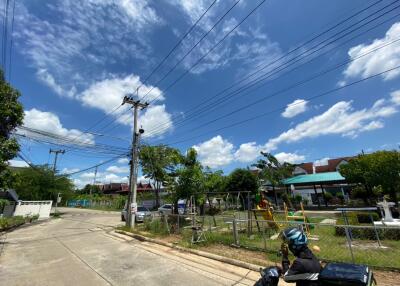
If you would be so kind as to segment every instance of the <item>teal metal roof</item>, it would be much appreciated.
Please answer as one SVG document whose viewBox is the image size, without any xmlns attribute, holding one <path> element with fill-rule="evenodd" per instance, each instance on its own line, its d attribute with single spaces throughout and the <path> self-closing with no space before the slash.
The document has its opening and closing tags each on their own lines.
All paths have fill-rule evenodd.
<svg viewBox="0 0 400 286">
<path fill-rule="evenodd" d="M 296 176 L 283 180 L 284 185 L 301 185 L 312 184 L 325 183 L 344 182 L 345 178 L 338 172 L 326 172 L 322 173 L 310 174 L 304 175 L 300 175 Z"/>
</svg>

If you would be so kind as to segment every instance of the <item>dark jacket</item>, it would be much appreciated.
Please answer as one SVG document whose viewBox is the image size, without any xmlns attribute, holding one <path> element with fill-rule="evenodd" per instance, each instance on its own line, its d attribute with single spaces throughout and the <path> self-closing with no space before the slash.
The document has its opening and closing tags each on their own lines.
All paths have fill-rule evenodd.
<svg viewBox="0 0 400 286">
<path fill-rule="evenodd" d="M 321 266 L 318 260 L 307 246 L 295 254 L 296 258 L 291 266 L 288 257 L 283 257 L 282 262 L 282 267 L 284 275 L 284 280 L 289 283 L 296 282 L 296 286 L 314 286 L 318 285 L 318 275 L 321 269 Z"/>
</svg>

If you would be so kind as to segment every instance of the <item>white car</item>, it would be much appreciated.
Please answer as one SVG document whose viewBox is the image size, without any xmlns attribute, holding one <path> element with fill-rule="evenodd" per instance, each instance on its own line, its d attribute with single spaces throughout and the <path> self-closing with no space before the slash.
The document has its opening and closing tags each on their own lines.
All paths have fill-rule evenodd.
<svg viewBox="0 0 400 286">
<path fill-rule="evenodd" d="M 171 204 L 166 204 L 162 205 L 162 206 L 158 208 L 158 212 L 161 214 L 159 215 L 172 214 L 173 205 Z"/>
<path fill-rule="evenodd" d="M 135 215 L 135 222 L 144 222 L 145 219 L 150 219 L 152 218 L 152 214 L 150 210 L 145 207 L 139 206 Z M 126 221 L 127 213 L 127 211 L 125 207 L 121 212 L 121 219 L 122 221 Z"/>
</svg>

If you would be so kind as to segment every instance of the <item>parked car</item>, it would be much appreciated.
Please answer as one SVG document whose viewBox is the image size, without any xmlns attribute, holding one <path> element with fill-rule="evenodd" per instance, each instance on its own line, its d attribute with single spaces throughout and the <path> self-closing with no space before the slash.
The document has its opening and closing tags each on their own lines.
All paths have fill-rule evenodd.
<svg viewBox="0 0 400 286">
<path fill-rule="evenodd" d="M 162 206 L 158 208 L 158 213 L 159 211 L 160 215 L 165 214 L 163 215 L 168 214 L 172 214 L 173 205 L 171 204 L 166 204 L 162 205 Z"/>
<path fill-rule="evenodd" d="M 146 219 L 148 219 L 152 218 L 152 214 L 150 210 L 145 207 L 141 206 L 139 206 L 135 215 L 135 222 L 142 222 Z M 121 212 L 121 219 L 122 221 L 126 221 L 127 215 L 127 210 L 125 207 Z"/>
</svg>

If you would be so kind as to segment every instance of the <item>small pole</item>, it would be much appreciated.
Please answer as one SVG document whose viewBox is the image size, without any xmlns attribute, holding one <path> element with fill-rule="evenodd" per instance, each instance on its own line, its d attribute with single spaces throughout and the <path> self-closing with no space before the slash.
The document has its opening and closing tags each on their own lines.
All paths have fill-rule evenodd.
<svg viewBox="0 0 400 286">
<path fill-rule="evenodd" d="M 348 226 L 345 226 L 345 230 L 346 236 L 347 241 L 351 255 L 353 265 L 355 262 L 354 255 L 352 249 L 352 244 L 348 228 Z"/>
<path fill-rule="evenodd" d="M 375 233 L 378 243 L 379 247 L 381 247 L 382 246 L 379 236 L 378 232 L 374 223 L 373 217 L 371 213 L 372 212 L 369 212 L 369 216 L 374 228 Z"/>
<path fill-rule="evenodd" d="M 236 218 L 234 218 L 232 222 L 233 231 L 234 243 L 235 246 L 240 246 L 240 243 L 238 237 L 237 227 L 236 222 Z"/>
</svg>

